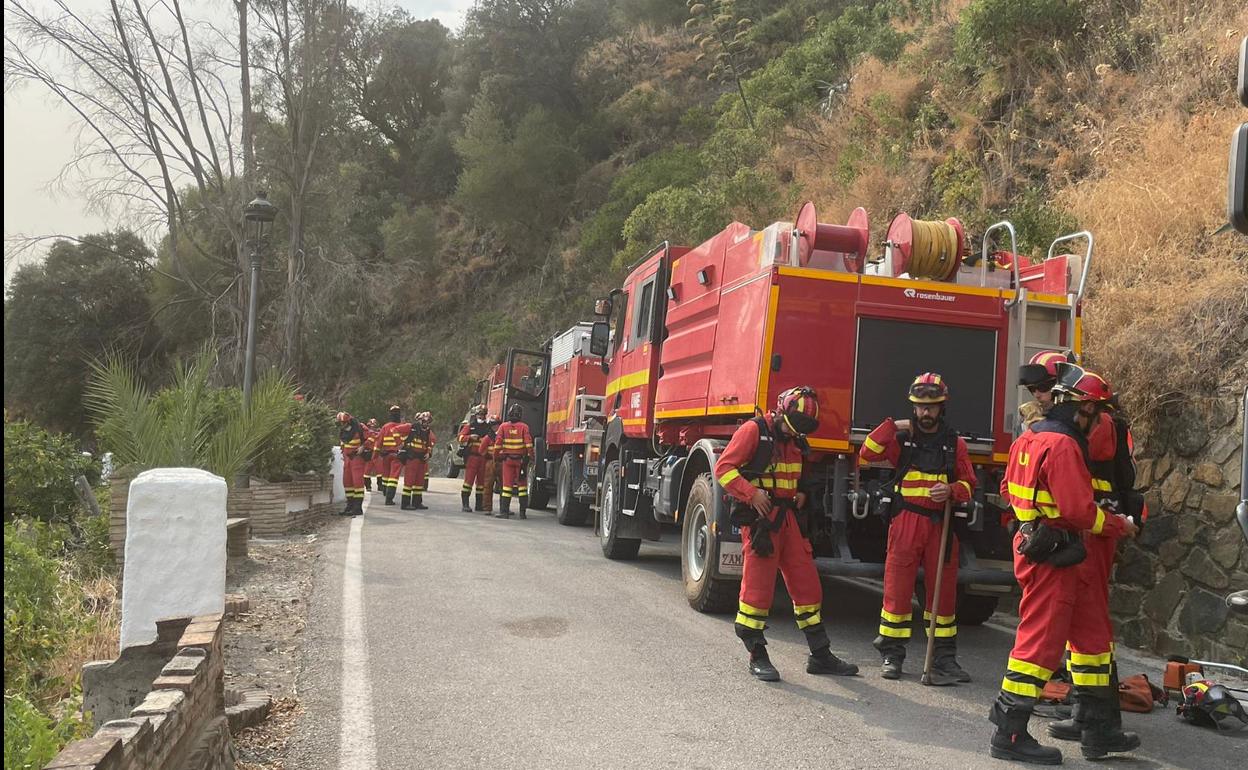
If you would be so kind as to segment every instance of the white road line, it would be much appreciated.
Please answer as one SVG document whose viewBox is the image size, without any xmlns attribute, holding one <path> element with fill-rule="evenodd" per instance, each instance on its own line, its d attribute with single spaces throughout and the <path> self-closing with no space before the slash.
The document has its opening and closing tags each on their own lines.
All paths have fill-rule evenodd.
<svg viewBox="0 0 1248 770">
<path fill-rule="evenodd" d="M 340 711 L 339 767 L 343 770 L 376 770 L 373 715 L 371 703 L 371 688 L 368 671 L 362 583 L 361 535 L 364 516 L 352 517 L 344 561 L 342 613 L 343 624 L 342 639 L 342 701 Z"/>
</svg>

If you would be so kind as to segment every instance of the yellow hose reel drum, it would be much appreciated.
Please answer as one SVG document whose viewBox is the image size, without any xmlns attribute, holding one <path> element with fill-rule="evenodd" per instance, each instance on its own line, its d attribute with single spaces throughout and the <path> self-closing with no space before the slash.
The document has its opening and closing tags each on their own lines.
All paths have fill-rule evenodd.
<svg viewBox="0 0 1248 770">
<path fill-rule="evenodd" d="M 889 226 L 886 239 L 893 249 L 893 277 L 905 274 L 917 279 L 940 281 L 950 281 L 955 277 L 960 263 L 966 255 L 965 234 L 962 224 L 955 217 L 941 221 L 930 221 L 914 219 L 904 212 L 896 214 Z"/>
</svg>

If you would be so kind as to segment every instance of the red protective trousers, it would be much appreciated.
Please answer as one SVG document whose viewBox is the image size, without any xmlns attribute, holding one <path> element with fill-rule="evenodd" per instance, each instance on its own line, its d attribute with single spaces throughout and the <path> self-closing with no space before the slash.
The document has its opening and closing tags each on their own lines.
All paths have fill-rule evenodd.
<svg viewBox="0 0 1248 770">
<path fill-rule="evenodd" d="M 343 485 L 347 499 L 364 499 L 364 489 L 365 461 L 359 454 L 343 456 Z"/>
<path fill-rule="evenodd" d="M 520 476 L 524 467 L 524 459 L 514 459 L 508 457 L 503 460 L 502 471 L 502 484 L 500 498 L 507 499 L 513 497 L 520 497 L 525 498 L 528 494 L 527 481 Z"/>
<path fill-rule="evenodd" d="M 471 494 L 475 490 L 477 494 L 481 494 L 485 484 L 484 472 L 485 466 L 485 458 L 477 454 L 469 454 L 465 461 L 465 474 L 462 494 Z"/>
<path fill-rule="evenodd" d="M 403 469 L 403 463 L 398 459 L 397 454 L 382 458 L 382 463 L 384 478 L 384 484 L 387 492 L 391 496 L 397 491 L 399 483 L 399 479 Z"/>
<path fill-rule="evenodd" d="M 884 581 L 884 594 L 879 634 L 874 645 L 884 654 L 904 656 L 906 644 L 912 633 L 912 604 L 918 569 L 922 565 L 925 575 L 925 599 L 924 628 L 928 629 L 932 611 L 937 613 L 936 646 L 952 655 L 957 633 L 956 618 L 957 569 L 959 555 L 959 545 L 956 537 L 950 534 L 949 558 L 944 565 L 940 588 L 938 605 L 934 610 L 933 603 L 944 512 L 939 519 L 903 509 L 889 525 Z"/>
<path fill-rule="evenodd" d="M 1069 632 L 1070 655 L 1067 666 L 1072 676 L 1072 683 L 1078 687 L 1109 687 L 1113 671 L 1114 633 L 1109 611 L 1109 577 L 1116 554 L 1117 538 L 1085 533 L 1083 537 L 1087 553 L 1085 560 L 1071 569 L 1077 572 L 1078 611 L 1072 617 Z"/>
<path fill-rule="evenodd" d="M 428 464 L 427 459 L 410 459 L 403 465 L 403 487 L 402 492 L 403 496 L 414 495 L 424 495 Z"/>
<path fill-rule="evenodd" d="M 740 603 L 758 611 L 749 614 L 767 616 L 773 601 L 778 569 L 799 616 L 813 611 L 817 623 L 822 599 L 822 586 L 814 563 L 811 542 L 803 536 L 792 512 L 786 510 L 784 523 L 778 533 L 770 533 L 774 551 L 767 557 L 759 556 L 750 546 L 750 528 L 743 528 L 741 532 L 743 553 L 743 573 L 739 597 Z M 769 518 L 773 521 L 781 509 L 773 508 Z"/>
<path fill-rule="evenodd" d="M 1065 645 L 1071 630 L 1073 617 L 1086 612 L 1079 593 L 1080 567 L 1054 567 L 1046 561 L 1035 565 L 1017 552 L 1021 534 L 1016 534 L 1014 540 L 1014 570 L 1023 594 L 1019 603 L 1019 622 L 1014 646 L 1010 653 L 1000 697 L 1003 706 L 1030 711 L 1055 669 L 1060 665 Z"/>
</svg>

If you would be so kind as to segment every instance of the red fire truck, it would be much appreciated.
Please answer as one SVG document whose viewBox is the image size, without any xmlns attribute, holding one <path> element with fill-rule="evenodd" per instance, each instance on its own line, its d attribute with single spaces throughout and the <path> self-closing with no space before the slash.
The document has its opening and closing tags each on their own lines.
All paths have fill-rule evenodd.
<svg viewBox="0 0 1248 770">
<path fill-rule="evenodd" d="M 690 605 L 703 612 L 733 609 L 742 567 L 740 534 L 729 523 L 727 502 L 710 471 L 739 423 L 773 406 L 780 391 L 809 384 L 820 394 L 821 419 L 800 484 L 811 500 L 812 542 L 821 574 L 881 578 L 887 533 L 875 505 L 890 469 L 858 465 L 855 452 L 868 432 L 887 416 L 908 417 L 907 386 L 918 372 L 940 371 L 951 389 L 948 420 L 968 441 L 979 482 L 974 500 L 960 515 L 965 521 L 958 615 L 964 623 L 983 622 L 1014 584 L 1009 540 L 996 491 L 1017 425 L 1017 405 L 1027 395 L 1015 385 L 1018 365 L 1040 349 L 1081 349 L 1080 306 L 1093 246 L 1091 233 L 1076 233 L 1055 240 L 1045 260 L 1025 267 L 1017 257 L 1012 224 L 1000 222 L 986 230 L 978 259 L 968 259 L 960 222 L 925 222 L 900 214 L 891 222 L 880 259 L 868 261 L 867 213 L 858 208 L 844 226 L 818 223 L 813 204 L 805 205 L 794 222 L 777 222 L 759 231 L 737 222 L 695 248 L 663 243 L 634 264 L 623 286 L 595 304 L 599 320 L 572 328 L 546 346 L 552 368 L 545 434 L 534 478 L 556 492 L 560 521 L 574 524 L 592 513 L 604 555 L 615 560 L 636 557 L 641 542 L 680 532 L 683 583 Z M 1069 240 L 1086 244 L 1082 256 L 1056 253 Z M 991 250 L 997 234 L 1009 236 L 1010 251 Z"/>
</svg>

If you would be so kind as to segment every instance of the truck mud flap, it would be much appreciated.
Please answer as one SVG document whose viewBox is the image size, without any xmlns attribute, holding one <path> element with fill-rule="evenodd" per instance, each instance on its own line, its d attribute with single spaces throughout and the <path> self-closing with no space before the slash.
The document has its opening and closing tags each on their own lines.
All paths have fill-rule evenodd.
<svg viewBox="0 0 1248 770">
<path fill-rule="evenodd" d="M 713 518 L 715 529 L 715 535 L 718 542 L 718 556 L 713 563 L 713 577 L 719 578 L 740 579 L 743 573 L 743 547 L 740 530 L 730 522 L 730 507 L 724 491 L 716 480 L 715 488 Z"/>
</svg>

